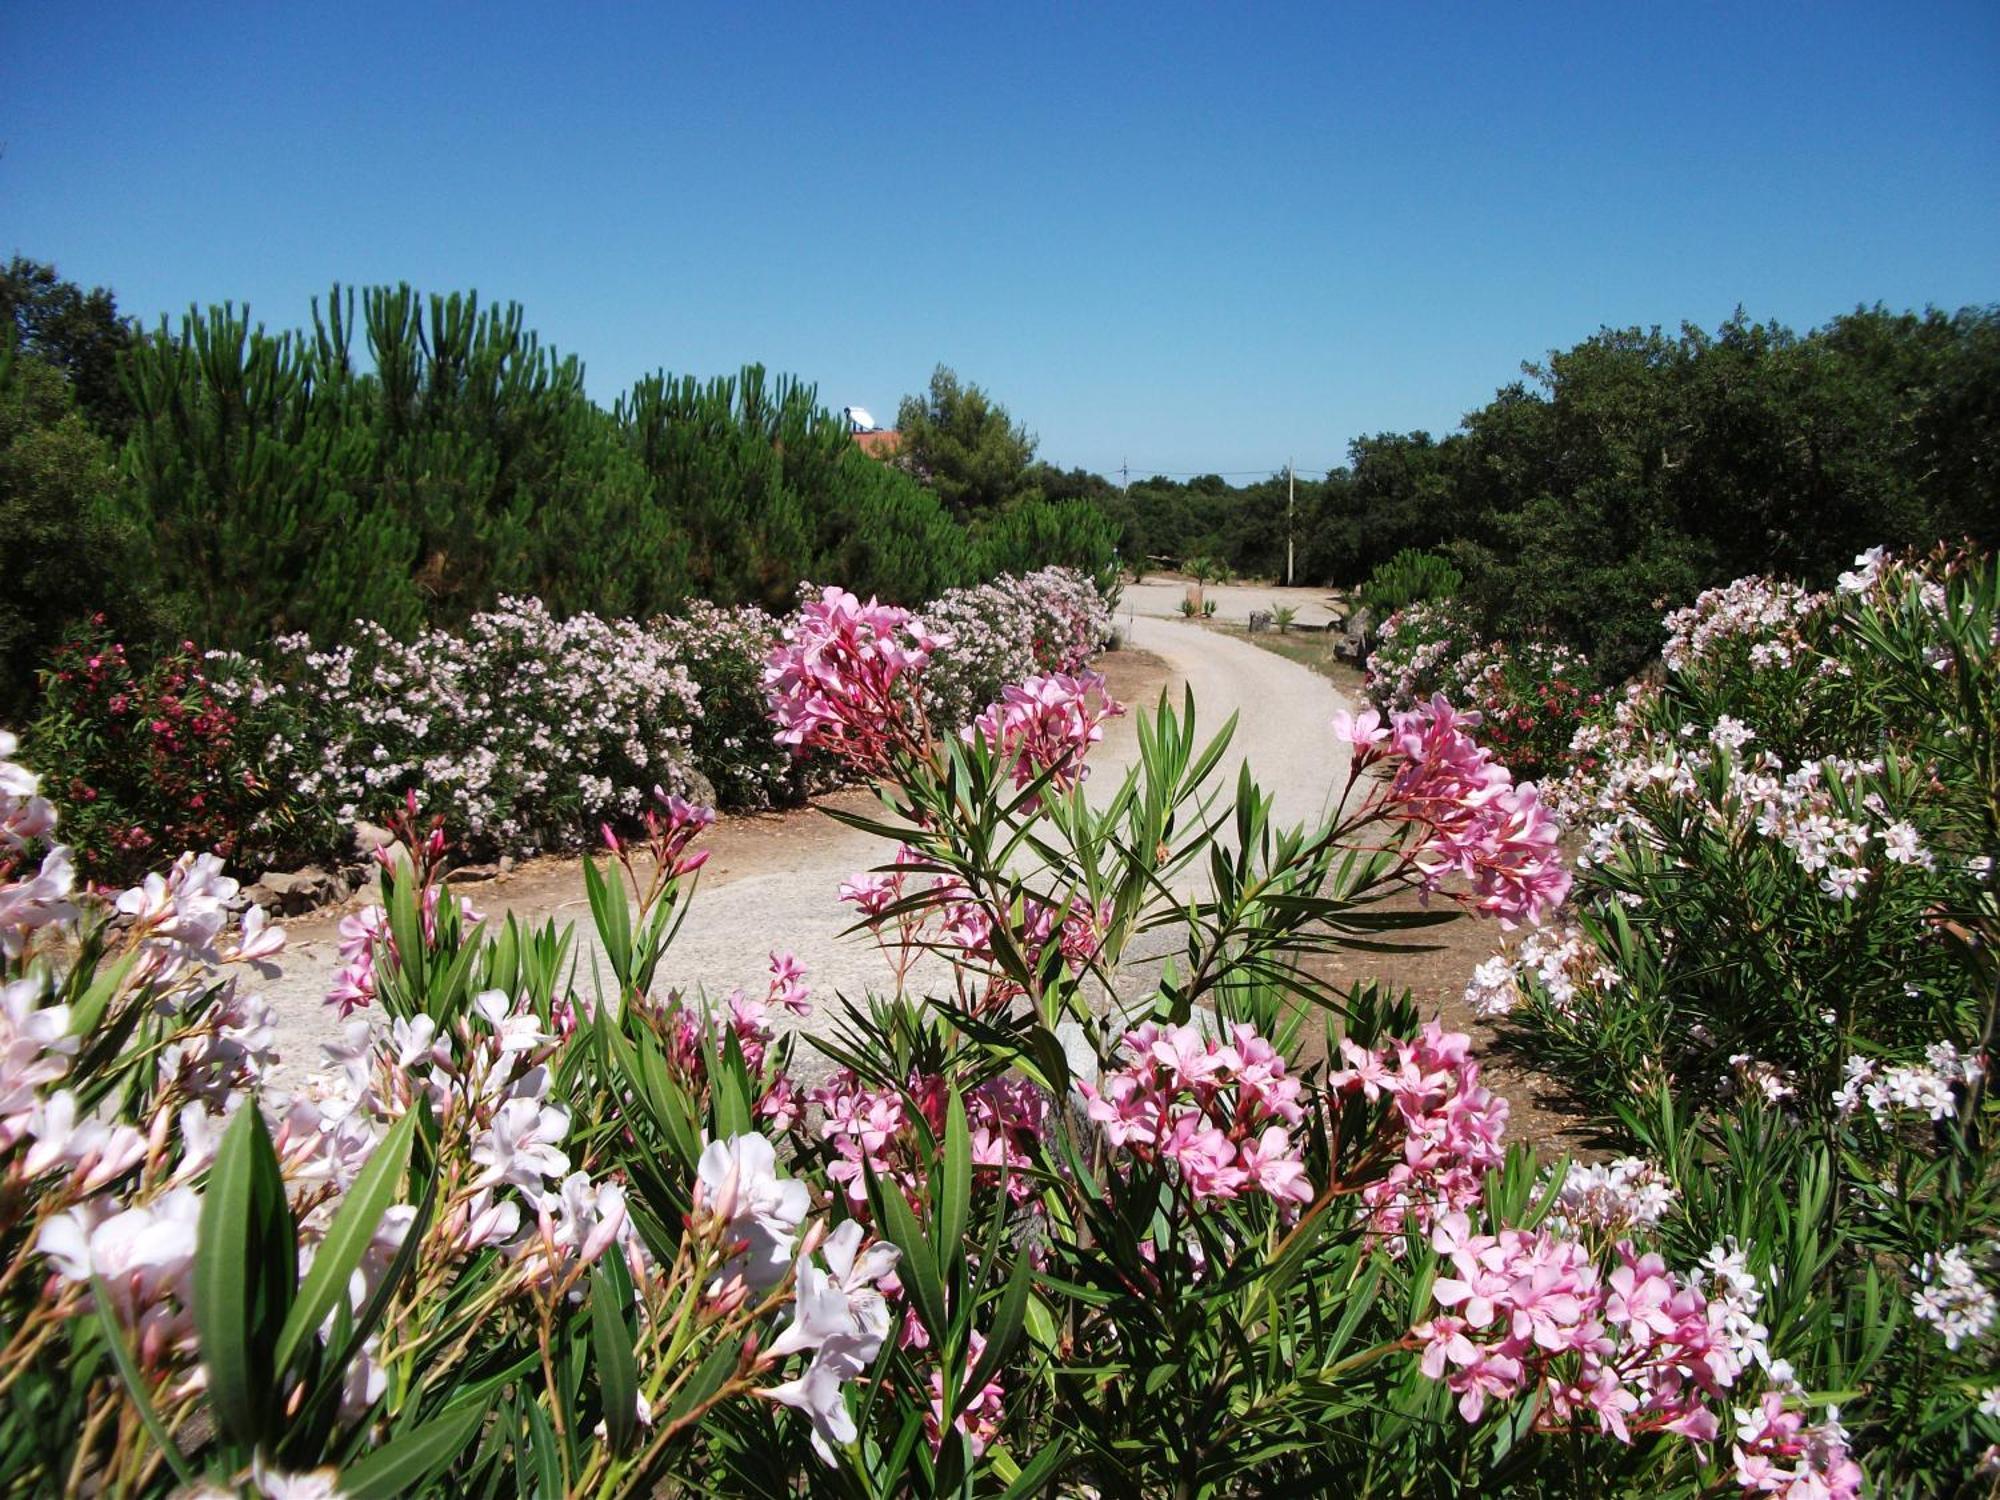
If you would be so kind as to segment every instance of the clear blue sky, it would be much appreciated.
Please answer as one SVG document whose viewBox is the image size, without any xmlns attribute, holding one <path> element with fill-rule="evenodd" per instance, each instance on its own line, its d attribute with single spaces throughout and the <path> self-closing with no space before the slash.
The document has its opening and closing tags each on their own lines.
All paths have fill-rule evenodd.
<svg viewBox="0 0 2000 1500">
<path fill-rule="evenodd" d="M 1064 466 L 1229 471 L 1335 462 L 1363 431 L 1451 427 L 1529 359 L 1607 325 L 1717 323 L 1738 306 L 1806 328 L 1861 302 L 1952 307 L 2000 300 L 2000 4 L 1945 4 L 1082 6 L 570 5 L 9 5 L 0 24 L 0 247 L 50 261 L 146 318 L 232 297 L 273 326 L 295 326 L 329 282 L 402 281 L 520 301 L 547 340 L 582 357 L 600 401 L 656 367 L 711 375 L 755 359 L 814 380 L 828 405 L 865 404 L 886 420 L 940 361 L 992 390 Z"/>
</svg>

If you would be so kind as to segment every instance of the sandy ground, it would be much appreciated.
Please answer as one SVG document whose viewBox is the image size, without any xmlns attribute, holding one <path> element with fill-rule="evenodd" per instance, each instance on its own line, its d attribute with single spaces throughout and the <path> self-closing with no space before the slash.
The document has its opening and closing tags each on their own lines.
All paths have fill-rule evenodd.
<svg viewBox="0 0 2000 1500">
<path fill-rule="evenodd" d="M 887 963 L 863 936 L 841 936 L 852 916 L 836 897 L 841 880 L 890 857 L 882 842 L 808 810 L 721 819 L 705 840 L 713 852 L 693 907 L 672 950 L 662 982 L 682 990 L 720 996 L 738 984 L 761 993 L 766 954 L 789 948 L 806 967 L 816 997 L 857 996 L 888 981 Z M 1330 682 L 1306 668 L 1199 625 L 1151 615 L 1154 595 L 1129 593 L 1119 612 L 1127 648 L 1101 659 L 1115 695 L 1128 702 L 1152 702 L 1164 686 L 1179 700 L 1183 685 L 1194 688 L 1199 726 L 1210 734 L 1234 712 L 1241 716 L 1231 749 L 1214 775 L 1228 789 L 1246 758 L 1285 823 L 1316 819 L 1347 770 L 1327 730 L 1328 720 L 1343 701 Z M 320 1043 L 334 1038 L 338 1022 L 320 1001 L 337 966 L 337 909 L 289 921 L 284 976 L 267 990 L 279 1016 L 280 1080 L 316 1065 Z M 589 924 L 580 870 L 575 860 L 540 860 L 462 891 L 489 918 L 511 912 L 526 921 Z M 1112 723 L 1092 758 L 1092 785 L 1113 788 L 1138 754 L 1130 715 Z M 866 793 L 843 793 L 836 805 L 867 807 Z M 834 1008 L 822 1006 L 804 1025 L 814 1027 Z"/>
<path fill-rule="evenodd" d="M 1297 625 L 1321 629 L 1334 617 L 1338 596 L 1332 591 L 1320 588 L 1286 588 L 1273 586 L 1213 583 L 1202 586 L 1204 600 L 1216 604 L 1214 620 L 1225 623 L 1246 624 L 1251 611 L 1270 611 L 1275 604 L 1295 608 Z M 1117 610 L 1121 621 L 1136 616 L 1178 619 L 1190 585 L 1185 579 L 1163 576 L 1125 585 Z"/>
</svg>

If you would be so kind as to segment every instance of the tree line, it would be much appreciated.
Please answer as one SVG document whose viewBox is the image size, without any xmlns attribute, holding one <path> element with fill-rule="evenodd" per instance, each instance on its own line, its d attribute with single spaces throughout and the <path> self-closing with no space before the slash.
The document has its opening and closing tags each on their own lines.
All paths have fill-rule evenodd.
<svg viewBox="0 0 2000 1500">
<path fill-rule="evenodd" d="M 1442 553 L 1464 574 L 1464 597 L 1492 636 L 1549 635 L 1588 651 L 1608 677 L 1624 676 L 1657 652 L 1659 610 L 1736 576 L 1771 571 L 1823 586 L 1861 550 L 1968 538 L 1988 548 L 2000 543 L 2000 307 L 1897 313 L 1880 307 L 1857 309 L 1805 334 L 1738 314 L 1716 330 L 1607 329 L 1533 365 L 1442 438 L 1420 431 L 1366 435 L 1350 443 L 1348 464 L 1299 487 L 1293 533 L 1299 582 L 1351 585 L 1407 547 Z M 1123 493 L 1099 475 L 1044 476 L 1042 492 L 1092 499 L 1118 523 L 1121 553 L 1131 560 L 1208 558 L 1241 575 L 1277 578 L 1283 570 L 1287 530 L 1284 476 L 1233 487 L 1217 476 L 1136 481 Z"/>
<path fill-rule="evenodd" d="M 229 303 L 144 331 L 120 316 L 111 292 L 69 284 L 51 267 L 15 257 L 0 282 L 0 529 L 14 554 L 16 591 L 0 607 L 0 712 L 21 705 L 52 645 L 81 617 L 104 610 L 133 635 L 184 635 L 203 647 L 255 651 L 293 631 L 330 641 L 364 618 L 400 635 L 460 622 L 505 594 L 536 595 L 559 614 L 648 617 L 693 598 L 787 609 L 802 578 L 836 580 L 863 594 L 911 604 L 1000 573 L 1060 563 L 1102 572 L 1112 561 L 1110 526 L 1092 509 L 1026 493 L 986 499 L 866 457 L 809 384 L 750 365 L 731 377 L 647 376 L 606 411 L 585 395 L 581 362 L 541 344 L 518 305 L 484 305 L 475 294 L 422 295 L 407 286 L 332 290 L 301 329 L 272 332 Z"/>
</svg>

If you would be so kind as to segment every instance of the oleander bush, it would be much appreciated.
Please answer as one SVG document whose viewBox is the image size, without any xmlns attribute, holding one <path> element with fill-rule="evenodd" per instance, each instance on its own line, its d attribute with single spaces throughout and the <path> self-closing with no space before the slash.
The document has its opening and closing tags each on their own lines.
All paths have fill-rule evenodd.
<svg viewBox="0 0 2000 1500">
<path fill-rule="evenodd" d="M 1595 687 L 1589 661 L 1569 647 L 1545 640 L 1481 641 L 1471 612 L 1449 599 L 1411 604 L 1382 620 L 1367 665 L 1365 688 L 1369 701 L 1385 711 L 1407 709 L 1438 694 L 1481 713 L 1481 737 L 1504 763 L 1523 777 L 1544 778 L 1566 774 L 1579 757 L 1587 762 L 1590 752 L 1572 750 L 1579 729 L 1603 717 L 1604 695 Z"/>
<path fill-rule="evenodd" d="M 1988 1489 L 2000 1424 L 2000 1340 L 1994 1296 L 2000 1197 L 1989 1074 L 2000 980 L 1994 860 L 2000 853 L 2000 588 L 1992 558 L 1944 552 L 1920 559 L 1887 559 L 1877 548 L 1825 594 L 1755 577 L 1710 592 L 1669 618 L 1664 680 L 1632 690 L 1609 726 L 1583 736 L 1601 765 L 1577 776 L 1564 799 L 1584 818 L 1582 870 L 1568 916 L 1482 967 L 1468 995 L 1476 1007 L 1506 1019 L 1523 1051 L 1574 1088 L 1601 1130 L 1655 1161 L 1685 1205 L 1685 1244 L 1722 1229 L 1782 1279 L 1765 1316 L 1770 1351 L 1808 1389 L 1840 1392 L 1841 1417 L 1878 1494 L 1986 1493 L 1971 1478 L 1976 1454 Z M 1759 1240 L 1748 1229 L 1782 1210 L 1784 1235 Z"/>
<path fill-rule="evenodd" d="M 46 707 L 29 740 L 67 774 L 51 788 L 86 874 L 104 880 L 137 879 L 169 847 L 221 854 L 242 871 L 342 854 L 357 818 L 379 822 L 412 790 L 421 791 L 463 853 L 480 857 L 579 848 L 605 824 L 628 826 L 652 803 L 654 790 L 702 793 L 733 809 L 791 805 L 838 779 L 839 767 L 823 755 L 792 756 L 771 742 L 763 684 L 767 656 L 789 627 L 758 608 L 694 604 L 644 625 L 582 613 L 558 620 L 537 600 L 508 598 L 455 631 L 425 630 L 406 643 L 376 624 L 357 624 L 346 644 L 318 650 L 304 634 L 278 638 L 263 660 L 183 646 L 162 655 L 124 646 L 98 619 L 62 647 L 45 678 Z M 1007 684 L 1040 672 L 1076 670 L 1110 638 L 1110 612 L 1091 581 L 1073 570 L 1054 568 L 943 594 L 931 607 L 937 629 L 951 637 L 926 678 L 941 723 L 964 724 Z"/>
</svg>

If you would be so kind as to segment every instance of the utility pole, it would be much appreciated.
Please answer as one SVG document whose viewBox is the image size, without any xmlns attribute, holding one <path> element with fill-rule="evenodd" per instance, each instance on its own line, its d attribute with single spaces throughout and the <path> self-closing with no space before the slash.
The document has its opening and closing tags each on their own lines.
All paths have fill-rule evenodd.
<svg viewBox="0 0 2000 1500">
<path fill-rule="evenodd" d="M 1293 522 L 1296 489 L 1295 482 L 1295 467 L 1292 459 L 1288 458 L 1287 549 L 1287 557 L 1285 583 L 1288 588 L 1294 585 L 1294 555 Z"/>
</svg>

